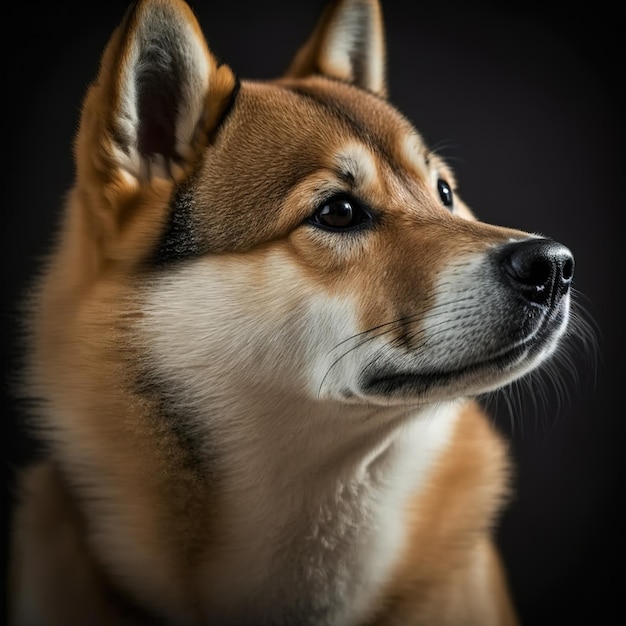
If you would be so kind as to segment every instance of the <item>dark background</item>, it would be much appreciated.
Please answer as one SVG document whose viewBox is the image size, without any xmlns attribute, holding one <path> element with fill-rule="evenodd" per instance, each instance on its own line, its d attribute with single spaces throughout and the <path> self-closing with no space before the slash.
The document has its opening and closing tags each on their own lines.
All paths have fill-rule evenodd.
<svg viewBox="0 0 626 626">
<path fill-rule="evenodd" d="M 594 348 L 572 338 L 558 368 L 530 385 L 520 385 L 490 400 L 499 427 L 510 442 L 516 465 L 515 496 L 501 522 L 498 537 L 517 604 L 525 626 L 598 623 L 605 614 L 621 608 L 625 561 L 623 513 L 618 509 L 624 496 L 624 408 L 621 404 L 623 332 L 618 326 L 617 300 L 624 270 L 621 227 L 623 220 L 623 101 L 618 89 L 624 78 L 617 10 L 604 1 L 582 5 L 455 2 L 428 3 L 388 0 L 382 4 L 387 28 L 389 97 L 456 169 L 462 195 L 481 219 L 548 235 L 570 246 L 576 257 L 576 305 L 595 335 Z M 16 301 L 51 240 L 62 198 L 72 179 L 71 145 L 86 84 L 95 76 L 100 53 L 127 6 L 123 1 L 99 2 L 11 3 L 4 8 L 3 68 L 4 174 L 1 236 L 2 298 L 1 344 L 4 465 L 9 506 L 14 468 L 26 459 L 31 446 L 17 427 L 21 411 L 7 389 L 15 368 Z M 261 11 L 261 3 L 195 1 L 194 6 L 214 52 L 242 77 L 269 78 L 280 73 L 312 27 L 324 3 L 320 0 L 293 2 L 275 0 Z"/>
</svg>

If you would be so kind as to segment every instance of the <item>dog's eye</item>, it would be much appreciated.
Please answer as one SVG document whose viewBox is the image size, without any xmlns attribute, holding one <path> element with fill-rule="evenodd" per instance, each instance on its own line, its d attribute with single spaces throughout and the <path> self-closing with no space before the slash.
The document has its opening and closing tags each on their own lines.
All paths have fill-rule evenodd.
<svg viewBox="0 0 626 626">
<path fill-rule="evenodd" d="M 309 220 L 310 223 L 325 229 L 335 231 L 342 231 L 351 230 L 371 222 L 371 214 L 354 199 L 344 195 L 337 195 L 323 202 L 314 213 Z"/>
<path fill-rule="evenodd" d="M 449 184 L 445 180 L 441 178 L 437 180 L 437 187 L 439 194 L 441 200 L 443 205 L 448 208 L 452 208 L 454 203 L 453 192 Z"/>
</svg>

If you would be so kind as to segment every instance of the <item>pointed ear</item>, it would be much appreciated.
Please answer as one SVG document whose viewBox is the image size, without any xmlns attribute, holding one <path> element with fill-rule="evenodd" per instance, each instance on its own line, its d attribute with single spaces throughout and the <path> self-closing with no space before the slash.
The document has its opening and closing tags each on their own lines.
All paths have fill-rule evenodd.
<svg viewBox="0 0 626 626">
<path fill-rule="evenodd" d="M 289 77 L 303 77 L 313 74 L 321 74 L 348 82 L 382 96 L 386 96 L 385 65 L 385 49 L 384 32 L 381 8 L 377 0 L 336 0 L 327 7 L 313 33 L 295 57 L 286 74 Z"/>
<path fill-rule="evenodd" d="M 209 50 L 198 23 L 189 6 L 181 0 L 139 0 L 130 10 L 112 37 L 103 55 L 98 78 L 91 88 L 85 101 L 77 141 L 77 160 L 79 180 L 82 173 L 93 176 L 94 172 L 111 188 L 146 184 L 156 177 L 178 179 L 192 166 L 212 129 L 218 122 L 232 95 L 236 82 L 233 72 L 226 66 L 220 66 Z"/>
</svg>

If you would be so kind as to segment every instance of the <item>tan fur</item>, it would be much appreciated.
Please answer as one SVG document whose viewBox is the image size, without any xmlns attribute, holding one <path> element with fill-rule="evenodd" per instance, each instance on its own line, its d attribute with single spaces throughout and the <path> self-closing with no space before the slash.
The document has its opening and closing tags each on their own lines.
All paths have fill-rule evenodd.
<svg viewBox="0 0 626 626">
<path fill-rule="evenodd" d="M 447 348 L 429 326 L 446 306 L 446 281 L 457 272 L 477 282 L 489 252 L 529 234 L 478 222 L 455 193 L 454 213 L 441 205 L 436 186 L 438 176 L 455 187 L 453 173 L 386 99 L 381 9 L 374 0 L 333 2 L 285 75 L 271 82 L 237 81 L 230 67 L 217 64 L 189 7 L 181 0 L 140 0 L 113 35 L 103 55 L 99 75 L 87 92 L 75 145 L 77 168 L 57 246 L 28 305 L 31 327 L 26 384 L 29 393 L 46 400 L 35 421 L 50 450 L 49 458 L 26 472 L 13 526 L 11 602 L 13 626 L 158 623 L 190 625 L 209 623 L 223 609 L 231 624 L 240 607 L 266 607 L 260 623 L 283 623 L 298 612 L 312 623 L 350 625 L 513 626 L 516 622 L 503 569 L 490 536 L 508 494 L 510 470 L 505 446 L 471 396 L 523 374 L 515 370 L 407 398 L 363 397 L 351 387 L 350 358 L 359 358 L 359 337 L 372 353 L 368 367 L 390 354 L 398 361 L 431 349 L 435 362 Z M 146 139 L 134 108 L 153 78 L 136 59 L 160 28 L 173 47 L 160 68 L 175 84 L 157 84 L 148 101 L 171 88 L 178 99 L 172 119 Z M 306 221 L 330 194 L 347 193 L 383 214 L 366 234 L 342 236 L 313 227 Z M 361 525 L 378 540 L 367 515 L 386 519 L 376 502 L 388 493 L 402 530 L 380 539 L 379 554 L 370 561 L 351 533 Z M 401 471 L 413 463 L 402 439 L 414 436 L 412 419 L 434 440 L 433 460 L 420 465 L 420 487 L 405 502 L 402 488 L 415 483 Z M 174 205 L 184 212 L 187 252 L 181 264 L 161 265 L 153 259 L 169 227 Z M 299 573 L 299 550 L 321 564 L 311 569 L 311 592 L 282 571 L 281 563 Z M 336 539 L 348 563 L 365 561 L 364 573 L 337 564 L 328 545 Z M 266 530 L 270 554 L 248 523 L 257 513 Z M 265 580 L 263 568 L 276 565 L 276 588 Z M 428 419 L 451 423 L 429 432 Z M 319 621 L 301 613 L 312 606 L 321 614 Z M 357 590 L 333 595 L 340 583 Z M 359 500 L 359 488 L 375 495 Z M 332 352 L 347 341 L 344 355 Z M 497 321 L 497 307 L 485 309 Z M 460 283 L 465 299 L 471 286 Z M 389 350 L 375 353 L 379 341 Z"/>
<path fill-rule="evenodd" d="M 507 483 L 502 480 L 509 472 L 506 447 L 486 421 L 482 412 L 477 405 L 469 403 L 465 407 L 450 450 L 440 461 L 431 479 L 428 494 L 418 500 L 408 514 L 412 535 L 411 546 L 390 584 L 381 616 L 372 624 L 435 624 L 443 626 L 462 626 L 466 624 L 495 623 L 505 626 L 517 623 L 508 595 L 499 559 L 488 537 L 492 530 L 490 526 L 508 492 Z M 483 612 L 494 612 L 488 617 L 483 617 Z"/>
</svg>

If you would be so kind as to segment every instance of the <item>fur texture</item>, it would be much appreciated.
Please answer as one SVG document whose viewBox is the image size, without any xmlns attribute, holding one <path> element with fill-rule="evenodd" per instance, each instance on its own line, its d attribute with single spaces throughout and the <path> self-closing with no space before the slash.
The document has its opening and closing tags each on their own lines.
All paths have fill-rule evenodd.
<svg viewBox="0 0 626 626">
<path fill-rule="evenodd" d="M 386 98 L 384 36 L 380 6 L 373 0 L 342 0 L 331 3 L 283 77 L 267 82 L 238 80 L 231 68 L 216 61 L 190 8 L 181 0 L 140 0 L 130 9 L 104 51 L 98 76 L 87 92 L 75 145 L 77 170 L 58 241 L 29 303 L 30 336 L 25 388 L 39 403 L 35 431 L 47 443 L 48 457 L 25 472 L 13 529 L 11 600 L 13 625 L 181 624 L 512 626 L 516 619 L 491 533 L 508 492 L 507 449 L 473 397 L 505 385 L 537 367 L 555 350 L 567 323 L 573 259 L 566 247 L 531 234 L 478 222 L 457 194 L 453 173 Z"/>
</svg>

